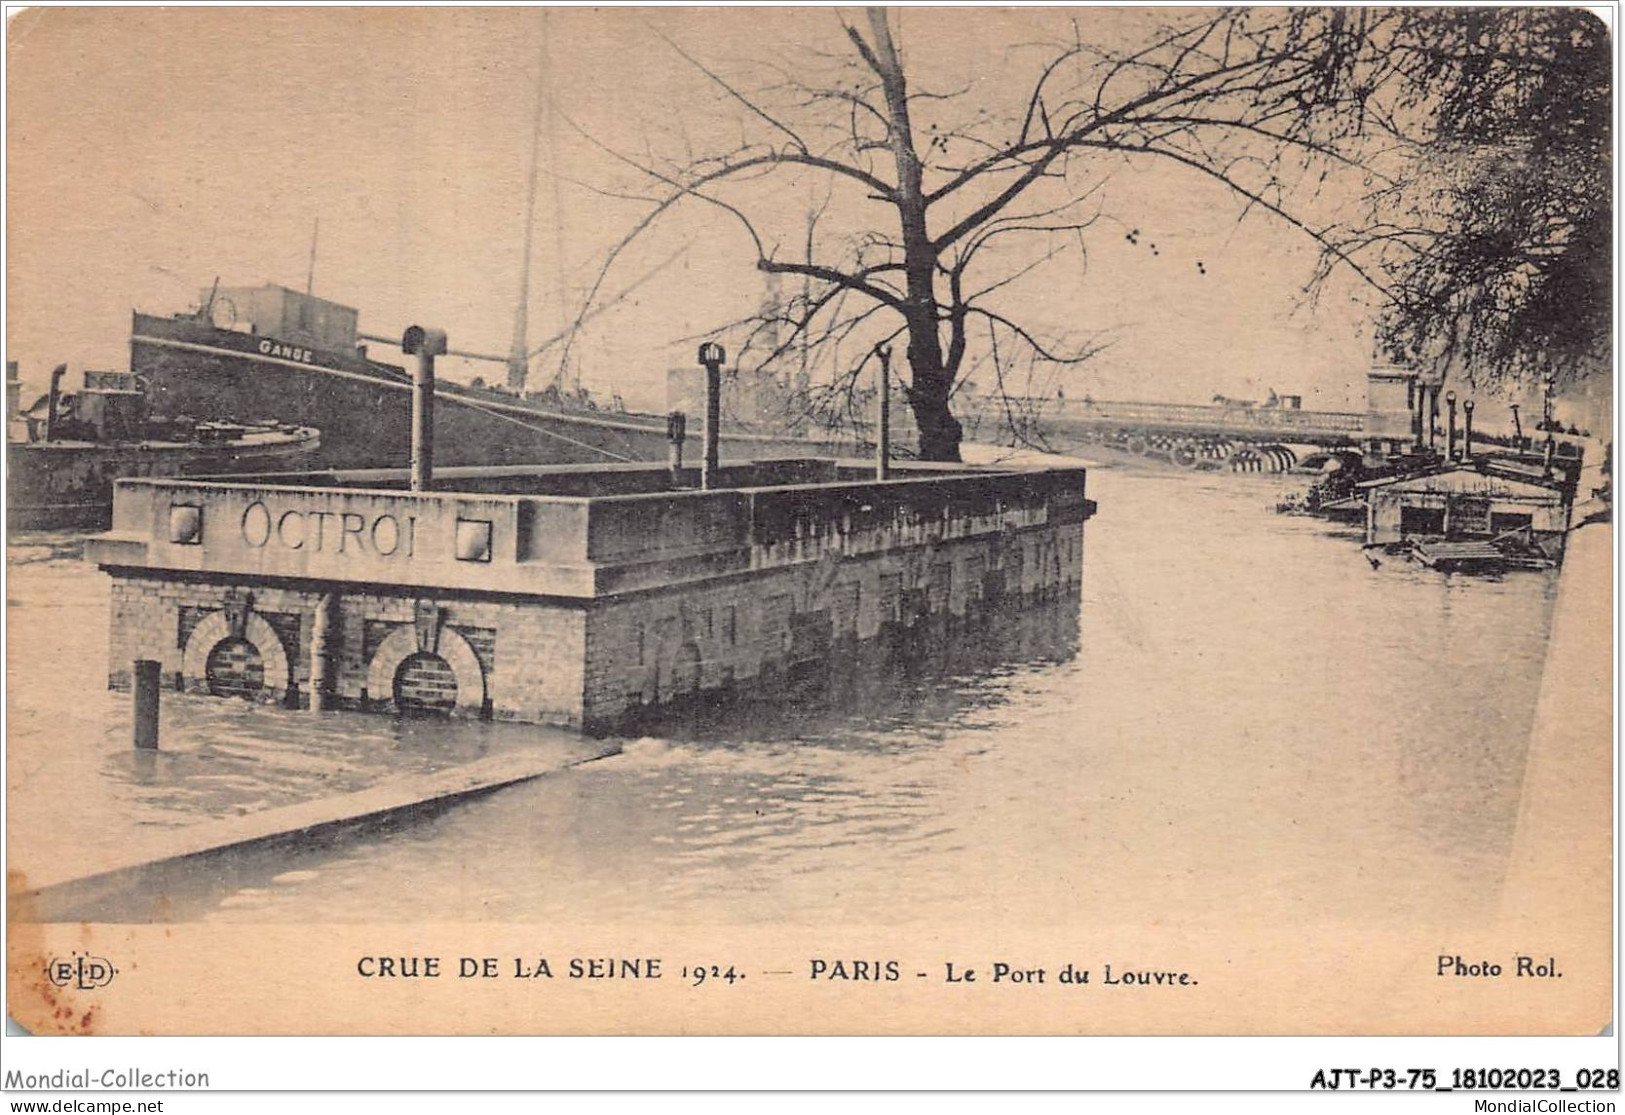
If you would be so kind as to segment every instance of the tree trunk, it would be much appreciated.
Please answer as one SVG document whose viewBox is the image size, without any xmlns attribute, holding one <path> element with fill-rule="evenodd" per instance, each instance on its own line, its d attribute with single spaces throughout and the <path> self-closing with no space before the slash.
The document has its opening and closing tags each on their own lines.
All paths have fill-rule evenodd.
<svg viewBox="0 0 1625 1115">
<path fill-rule="evenodd" d="M 933 305 L 930 315 L 923 323 L 910 322 L 908 353 L 912 380 L 908 398 L 918 428 L 920 456 L 923 460 L 959 462 L 963 429 L 950 410 L 951 377 L 943 363 Z"/>
<path fill-rule="evenodd" d="M 903 312 L 909 338 L 907 348 L 911 377 L 909 400 L 919 433 L 921 458 L 933 461 L 959 461 L 962 429 L 950 412 L 951 373 L 945 366 L 939 331 L 939 306 L 935 295 L 936 251 L 927 230 L 921 163 L 914 148 L 903 69 L 892 41 L 884 8 L 868 8 L 867 15 L 875 41 L 875 61 L 887 101 L 890 143 L 898 170 L 897 208 L 899 212 L 906 281 L 906 300 Z"/>
</svg>

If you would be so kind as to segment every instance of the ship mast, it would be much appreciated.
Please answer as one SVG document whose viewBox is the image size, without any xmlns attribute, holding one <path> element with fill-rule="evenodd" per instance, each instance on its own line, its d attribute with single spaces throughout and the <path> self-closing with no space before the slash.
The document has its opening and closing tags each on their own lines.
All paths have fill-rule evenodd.
<svg viewBox="0 0 1625 1115">
<path fill-rule="evenodd" d="M 551 174 L 550 186 L 553 239 L 552 273 L 554 300 L 557 312 L 556 326 L 560 332 L 570 328 L 572 316 L 567 293 L 565 238 L 566 228 L 563 216 L 562 182 L 559 175 Z M 545 127 L 549 150 L 550 163 L 556 163 L 561 146 L 558 114 L 552 95 L 551 37 L 548 33 L 548 11 L 544 8 L 542 12 L 543 39 L 541 48 L 542 82 L 548 109 L 545 118 Z M 573 376 L 573 394 L 580 395 L 581 362 L 575 360 Z M 566 370 L 561 364 L 560 375 Z"/>
<path fill-rule="evenodd" d="M 313 295 L 314 273 L 317 250 L 317 244 L 319 233 L 319 216 L 316 216 L 314 224 L 307 274 L 307 296 Z"/>
<path fill-rule="evenodd" d="M 536 89 L 536 102 L 530 137 L 530 148 L 519 286 L 513 339 L 508 360 L 508 388 L 523 393 L 528 371 L 528 309 L 535 200 L 539 163 L 539 147 L 542 118 L 545 102 L 542 83 L 543 75 L 539 74 Z"/>
</svg>

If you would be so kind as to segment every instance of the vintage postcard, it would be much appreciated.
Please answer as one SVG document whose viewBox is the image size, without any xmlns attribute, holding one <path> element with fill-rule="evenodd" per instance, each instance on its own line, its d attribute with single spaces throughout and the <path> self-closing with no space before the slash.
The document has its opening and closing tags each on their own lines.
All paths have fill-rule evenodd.
<svg viewBox="0 0 1625 1115">
<path fill-rule="evenodd" d="M 1614 1021 L 1612 28 L 1586 8 L 1086 8 L 27 8 L 7 21 L 6 1011 L 28 1033 L 104 1035 L 1598 1035 Z M 1563 1065 L 1505 1087 L 1610 1087 Z"/>
</svg>

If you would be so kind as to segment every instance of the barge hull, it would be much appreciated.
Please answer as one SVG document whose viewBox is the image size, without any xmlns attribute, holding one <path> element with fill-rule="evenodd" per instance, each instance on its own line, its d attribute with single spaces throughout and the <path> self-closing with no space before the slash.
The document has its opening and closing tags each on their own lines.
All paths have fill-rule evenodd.
<svg viewBox="0 0 1625 1115">
<path fill-rule="evenodd" d="M 148 381 L 154 411 L 203 419 L 228 417 L 264 418 L 320 428 L 323 441 L 314 461 L 318 466 L 339 469 L 407 466 L 411 436 L 410 378 L 401 368 L 361 357 L 286 343 L 268 336 L 216 328 L 194 320 L 134 314 L 130 369 Z M 439 463 L 452 466 L 664 461 L 668 453 L 665 418 L 604 412 L 578 413 L 546 409 L 533 401 L 495 390 L 465 387 L 443 381 L 437 386 L 434 436 Z M 759 457 L 825 455 L 843 450 L 837 443 L 774 435 L 725 432 L 721 444 L 730 455 Z"/>
<path fill-rule="evenodd" d="M 321 442 L 317 431 L 305 429 L 282 434 L 266 434 L 251 442 L 238 441 L 206 446 L 185 443 L 145 442 L 112 445 L 87 442 L 39 442 L 8 445 L 6 493 L 7 525 L 10 530 L 105 529 L 111 522 L 114 483 L 116 479 L 238 473 L 276 467 L 297 468 L 310 463 Z"/>
</svg>

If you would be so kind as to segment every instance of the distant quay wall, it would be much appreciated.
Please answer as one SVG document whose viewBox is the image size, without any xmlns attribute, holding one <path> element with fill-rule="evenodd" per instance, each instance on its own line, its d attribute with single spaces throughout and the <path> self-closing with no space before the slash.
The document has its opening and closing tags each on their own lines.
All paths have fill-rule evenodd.
<svg viewBox="0 0 1625 1115">
<path fill-rule="evenodd" d="M 124 481 L 117 486 L 114 531 L 91 542 L 86 553 L 112 576 L 109 683 L 125 689 L 133 659 L 157 659 L 174 688 L 304 706 L 320 691 L 324 705 L 385 711 L 428 710 L 609 732 L 633 717 L 710 694 L 749 692 L 912 635 L 944 638 L 1038 603 L 1078 600 L 1085 522 L 1093 512 L 1082 469 L 985 470 L 914 466 L 877 482 L 856 464 L 806 459 L 727 465 L 716 490 L 673 489 L 669 471 L 640 466 L 453 470 L 430 492 L 409 492 L 394 473 L 285 475 L 226 481 Z"/>
</svg>

